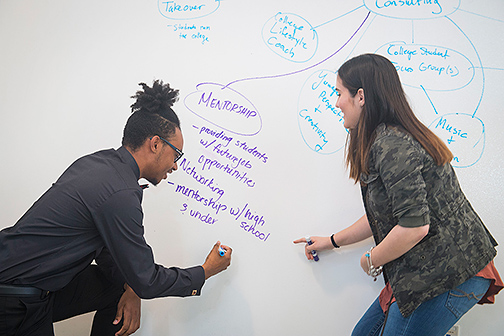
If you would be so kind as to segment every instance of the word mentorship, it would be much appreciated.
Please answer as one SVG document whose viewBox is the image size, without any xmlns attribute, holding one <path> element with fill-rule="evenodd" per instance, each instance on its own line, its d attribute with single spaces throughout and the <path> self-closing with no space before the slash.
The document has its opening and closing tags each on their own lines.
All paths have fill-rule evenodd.
<svg viewBox="0 0 504 336">
<path fill-rule="evenodd" d="M 188 198 L 192 199 L 206 207 L 208 207 L 215 211 L 216 216 L 220 211 L 225 211 L 228 207 L 224 204 L 223 204 L 212 198 L 209 199 L 201 195 L 198 189 L 192 189 L 183 185 L 177 185 L 175 192 L 180 193 L 184 195 Z M 184 212 L 187 208 L 187 205 L 184 203 Z"/>
<path fill-rule="evenodd" d="M 198 105 L 204 104 L 208 108 L 229 111 L 245 117 L 246 118 L 252 118 L 258 115 L 256 111 L 248 109 L 248 108 L 233 102 L 229 100 L 222 100 L 215 98 L 212 99 L 212 92 L 209 93 L 207 97 L 205 97 L 205 93 L 203 92 L 199 101 Z"/>
<path fill-rule="evenodd" d="M 262 229 L 266 222 L 264 216 L 257 214 L 255 211 L 251 210 L 248 203 L 241 207 L 231 207 L 212 198 L 207 198 L 202 195 L 198 189 L 192 189 L 183 185 L 177 185 L 175 192 L 183 195 L 205 208 L 203 211 L 192 209 L 191 210 L 187 202 L 182 204 L 181 213 L 188 213 L 191 217 L 209 225 L 214 225 L 218 220 L 217 216 L 221 213 L 226 213 L 231 216 L 234 220 L 239 222 L 239 228 L 253 237 L 265 243 L 270 236 L 269 232 L 267 233 Z"/>
</svg>

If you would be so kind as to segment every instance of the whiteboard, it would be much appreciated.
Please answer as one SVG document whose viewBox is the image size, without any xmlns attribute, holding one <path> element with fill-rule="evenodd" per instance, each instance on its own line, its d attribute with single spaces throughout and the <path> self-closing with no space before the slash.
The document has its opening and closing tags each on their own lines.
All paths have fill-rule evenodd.
<svg viewBox="0 0 504 336">
<path fill-rule="evenodd" d="M 503 104 L 504 1 L 439 0 L 271 1 L 125 1 L 1 0 L 0 5 L 0 122 L 3 158 L 0 172 L 7 180 L 0 196 L 1 227 L 10 227 L 77 157 L 102 149 L 118 147 L 138 83 L 161 79 L 180 90 L 180 98 L 174 107 L 181 119 L 185 142 L 184 159 L 169 180 L 144 192 L 146 239 L 153 249 L 158 264 L 185 267 L 201 264 L 217 239 L 234 249 L 230 269 L 208 280 L 199 298 L 163 298 L 143 302 L 142 325 L 136 335 L 304 335 L 310 333 L 348 334 L 381 289 L 383 281 L 373 282 L 359 267 L 359 257 L 373 244 L 371 240 L 320 255 L 320 262 L 307 262 L 302 248 L 291 241 L 307 235 L 329 235 L 346 227 L 363 214 L 359 188 L 350 181 L 343 162 L 346 134 L 339 111 L 335 107 L 334 85 L 337 68 L 351 56 L 377 51 L 394 62 L 411 103 L 419 118 L 441 137 L 455 154 L 454 165 L 464 191 L 498 242 L 504 242 L 501 208 L 504 186 L 502 180 Z M 486 334 L 504 327 L 501 316 L 504 302 L 498 295 L 496 305 L 478 306 L 459 322 L 463 335 Z M 56 334 L 88 334 L 90 316 L 56 324 Z M 504 260 L 497 256 L 496 267 L 504 273 Z"/>
</svg>

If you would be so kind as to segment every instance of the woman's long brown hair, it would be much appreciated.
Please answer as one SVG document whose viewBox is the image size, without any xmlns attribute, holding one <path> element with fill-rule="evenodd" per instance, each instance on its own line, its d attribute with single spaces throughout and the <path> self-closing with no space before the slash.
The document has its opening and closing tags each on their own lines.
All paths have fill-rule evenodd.
<svg viewBox="0 0 504 336">
<path fill-rule="evenodd" d="M 391 126 L 395 126 L 412 135 L 435 161 L 437 165 L 442 165 L 452 161 L 453 155 L 446 145 L 416 117 L 408 103 L 397 72 L 393 64 L 385 57 L 375 54 L 365 54 L 353 58 L 344 63 L 339 69 L 338 74 L 343 84 L 353 97 L 361 87 L 363 89 L 365 102 L 356 128 L 350 130 L 346 148 L 346 164 L 350 169 L 349 175 L 357 184 L 360 180 L 361 173 L 369 173 L 368 157 L 370 148 L 375 138 L 375 129 L 382 123 Z"/>
</svg>

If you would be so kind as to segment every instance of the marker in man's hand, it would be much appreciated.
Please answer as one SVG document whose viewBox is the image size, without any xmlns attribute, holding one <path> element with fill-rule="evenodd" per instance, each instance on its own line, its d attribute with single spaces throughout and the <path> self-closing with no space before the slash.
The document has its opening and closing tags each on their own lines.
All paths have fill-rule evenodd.
<svg viewBox="0 0 504 336">
<path fill-rule="evenodd" d="M 218 251 L 220 256 L 224 256 L 226 252 L 226 250 L 220 246 L 219 247 Z"/>
<path fill-rule="evenodd" d="M 314 261 L 319 261 L 319 258 L 317 254 L 316 250 L 312 250 L 311 253 L 313 257 Z M 312 242 L 310 237 L 306 237 L 306 242 L 307 240 L 308 245 L 312 245 L 314 243 Z"/>
</svg>

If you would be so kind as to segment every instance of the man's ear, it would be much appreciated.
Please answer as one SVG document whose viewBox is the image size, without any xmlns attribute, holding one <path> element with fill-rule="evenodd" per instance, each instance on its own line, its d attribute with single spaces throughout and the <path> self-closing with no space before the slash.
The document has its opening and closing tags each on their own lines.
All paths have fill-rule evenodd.
<svg viewBox="0 0 504 336">
<path fill-rule="evenodd" d="M 149 144 L 149 148 L 151 152 L 155 153 L 159 152 L 158 151 L 161 147 L 161 139 L 159 138 L 160 137 L 156 135 L 148 139 L 147 140 Z"/>
</svg>

